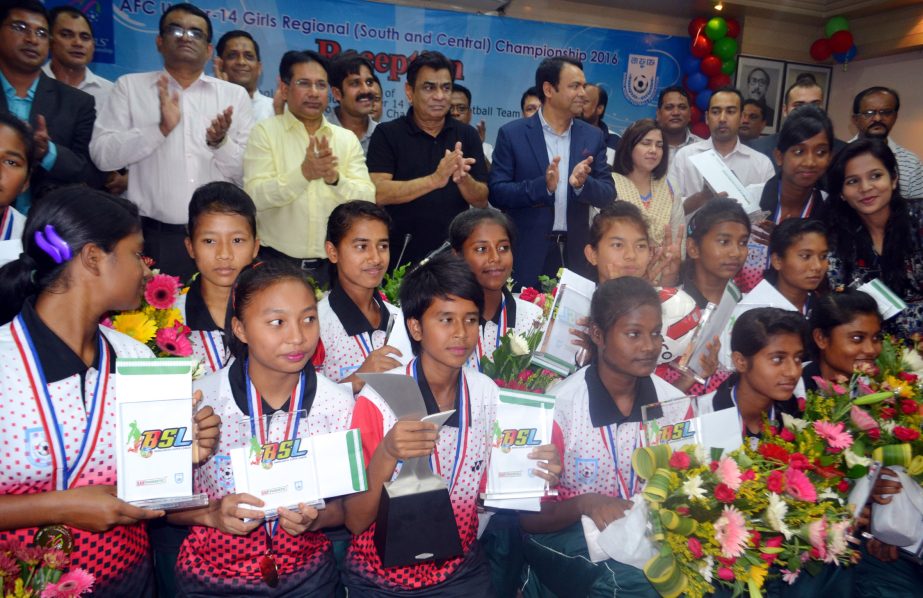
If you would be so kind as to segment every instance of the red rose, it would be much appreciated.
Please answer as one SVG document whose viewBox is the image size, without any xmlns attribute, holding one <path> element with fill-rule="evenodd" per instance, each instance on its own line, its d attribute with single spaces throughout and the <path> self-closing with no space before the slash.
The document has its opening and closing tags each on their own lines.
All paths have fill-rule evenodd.
<svg viewBox="0 0 923 598">
<path fill-rule="evenodd" d="M 520 292 L 520 299 L 524 301 L 532 302 L 539 294 L 537 290 L 531 287 L 524 287 Z"/>
<path fill-rule="evenodd" d="M 837 490 L 842 494 L 845 494 L 849 489 L 849 484 L 845 479 L 841 479 L 837 486 Z"/>
<path fill-rule="evenodd" d="M 901 410 L 904 414 L 911 415 L 915 414 L 918 410 L 918 406 L 916 402 L 909 399 L 905 399 L 900 402 Z"/>
<path fill-rule="evenodd" d="M 790 467 L 796 469 L 803 470 L 812 468 L 809 459 L 800 453 L 795 453 L 790 456 L 788 463 Z"/>
<path fill-rule="evenodd" d="M 676 513 L 682 516 L 688 516 L 691 512 L 690 508 L 689 507 L 684 505 L 679 505 L 681 506 L 678 506 L 674 509 Z"/>
<path fill-rule="evenodd" d="M 780 438 L 787 442 L 793 442 L 796 438 L 794 434 L 789 430 L 787 428 L 783 428 L 780 433 Z"/>
<path fill-rule="evenodd" d="M 833 466 L 822 466 L 819 459 L 815 459 L 813 470 L 815 473 L 826 479 L 831 479 L 836 478 L 842 475 L 842 472 L 837 468 Z"/>
<path fill-rule="evenodd" d="M 756 475 L 753 469 L 747 469 L 742 473 L 741 478 L 742 482 L 750 481 L 755 479 Z"/>
<path fill-rule="evenodd" d="M 720 563 L 728 567 L 732 567 L 736 562 L 736 558 L 722 557 L 718 556 L 716 560 Z"/>
<path fill-rule="evenodd" d="M 719 578 L 725 581 L 733 581 L 735 578 L 733 571 L 727 567 L 720 567 L 717 572 Z"/>
<path fill-rule="evenodd" d="M 881 435 L 880 428 L 874 428 L 865 432 L 870 439 L 875 440 L 879 440 Z"/>
<path fill-rule="evenodd" d="M 907 372 L 902 372 L 897 375 L 902 380 L 912 384 L 917 382 L 918 376 L 914 374 Z"/>
<path fill-rule="evenodd" d="M 806 407 L 806 399 L 803 397 L 798 397 L 797 400 L 798 407 L 799 411 L 803 413 L 805 411 Z"/>
<path fill-rule="evenodd" d="M 768 564 L 772 564 L 778 556 L 777 554 L 771 554 L 760 552 L 759 557 Z"/>
<path fill-rule="evenodd" d="M 714 492 L 714 496 L 717 500 L 726 504 L 732 504 L 736 498 L 736 494 L 730 487 L 723 483 L 716 485 Z"/>
<path fill-rule="evenodd" d="M 783 546 L 784 537 L 782 536 L 777 536 L 770 538 L 765 541 L 765 547 L 776 548 Z"/>
<path fill-rule="evenodd" d="M 778 434 L 778 432 L 776 426 L 772 424 L 767 424 L 766 423 L 765 428 L 770 434 L 774 436 Z"/>
<path fill-rule="evenodd" d="M 760 444 L 758 451 L 763 457 L 769 460 L 777 461 L 783 463 L 788 463 L 789 459 L 789 453 L 779 445 L 771 443 Z"/>
<path fill-rule="evenodd" d="M 672 454 L 669 460 L 670 467 L 680 470 L 685 470 L 691 465 L 691 460 L 688 454 L 682 451 L 677 451 Z"/>
<path fill-rule="evenodd" d="M 701 544 L 695 537 L 689 537 L 687 541 L 687 546 L 694 558 L 699 559 L 703 557 L 703 552 Z"/>
<path fill-rule="evenodd" d="M 323 366 L 325 359 L 325 350 L 324 346 L 323 341 L 319 339 L 314 353 L 311 361 L 312 365 L 317 369 Z"/>
<path fill-rule="evenodd" d="M 893 419 L 896 414 L 896 410 L 891 407 L 882 407 L 880 411 L 879 410 L 879 415 L 882 419 L 889 420 Z"/>
<path fill-rule="evenodd" d="M 912 429 L 900 426 L 896 426 L 893 431 L 893 434 L 895 438 L 903 442 L 910 442 L 916 440 L 920 435 L 919 430 Z"/>
<path fill-rule="evenodd" d="M 761 535 L 759 531 L 755 530 L 750 530 L 750 542 L 752 546 L 757 547 L 760 545 L 761 539 Z"/>
<path fill-rule="evenodd" d="M 558 288 L 557 286 L 552 290 L 551 295 L 554 298 L 556 298 Z"/>
<path fill-rule="evenodd" d="M 771 472 L 767 479 L 767 487 L 772 493 L 781 494 L 785 491 L 785 485 L 784 472 L 777 470 L 772 472 Z"/>
<path fill-rule="evenodd" d="M 711 471 L 713 472 L 717 470 L 718 466 L 718 462 L 716 461 L 712 461 L 709 466 Z"/>
</svg>

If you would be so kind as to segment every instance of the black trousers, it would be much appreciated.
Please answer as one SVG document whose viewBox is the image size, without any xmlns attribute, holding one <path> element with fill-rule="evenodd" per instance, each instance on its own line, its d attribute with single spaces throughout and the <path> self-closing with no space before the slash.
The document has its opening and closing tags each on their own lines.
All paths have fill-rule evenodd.
<svg viewBox="0 0 923 598">
<path fill-rule="evenodd" d="M 314 280 L 319 289 L 326 290 L 330 288 L 331 284 L 331 272 L 332 267 L 328 259 L 324 258 L 295 258 L 268 246 L 262 245 L 259 250 L 258 259 L 263 261 L 270 260 L 283 260 L 293 264 L 301 269 Z"/>
<path fill-rule="evenodd" d="M 159 269 L 162 273 L 180 277 L 184 284 L 188 282 L 197 269 L 194 262 L 189 256 L 185 247 L 186 230 L 184 225 L 175 225 L 163 223 L 147 217 L 142 217 L 142 226 L 144 238 L 144 253 L 155 261 L 153 268 Z"/>
</svg>

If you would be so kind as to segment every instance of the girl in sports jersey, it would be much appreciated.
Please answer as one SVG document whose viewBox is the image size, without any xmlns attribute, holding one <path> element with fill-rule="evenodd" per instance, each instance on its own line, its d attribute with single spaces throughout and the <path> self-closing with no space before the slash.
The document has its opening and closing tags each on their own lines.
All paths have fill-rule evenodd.
<svg viewBox="0 0 923 598">
<path fill-rule="evenodd" d="M 401 289 L 401 305 L 416 354 L 413 361 L 390 372 L 414 377 L 429 414 L 455 409 L 438 433 L 434 424 L 417 421 L 397 421 L 395 414 L 379 394 L 366 385 L 357 399 L 351 426 L 361 429 L 363 451 L 368 472 L 368 491 L 346 497 L 346 525 L 355 535 L 349 550 L 344 579 L 351 595 L 382 597 L 415 596 L 439 598 L 493 596 L 490 573 L 477 539 L 478 523 L 477 503 L 487 469 L 489 421 L 500 391 L 494 382 L 479 372 L 463 367 L 478 340 L 478 324 L 483 308 L 483 291 L 466 264 L 453 254 L 441 254 L 407 275 Z M 376 520 L 383 485 L 394 476 L 398 462 L 413 457 L 429 457 L 434 470 L 446 480 L 463 555 L 440 561 L 385 568 L 375 546 Z M 561 467 L 553 445 L 542 445 L 529 453 L 529 458 L 541 459 L 534 474 L 556 484 Z"/>
<path fill-rule="evenodd" d="M 18 195 L 28 188 L 30 175 L 34 164 L 34 143 L 32 135 L 25 123 L 9 112 L 2 112 L 0 116 L 0 265 L 12 260 L 21 250 L 21 246 L 9 243 L 19 243 L 25 223 L 25 217 L 12 206 Z"/>
<path fill-rule="evenodd" d="M 365 384 L 356 374 L 388 371 L 409 361 L 412 354 L 400 309 L 386 302 L 378 290 L 389 265 L 390 255 L 389 237 L 390 217 L 384 209 L 370 202 L 357 200 L 338 205 L 331 213 L 327 225 L 326 253 L 337 272 L 332 290 L 319 304 L 320 331 L 324 357 L 322 368 L 324 375 L 339 383 L 349 382 L 356 394 Z"/>
<path fill-rule="evenodd" d="M 188 235 L 185 241 L 187 251 L 195 263 L 199 274 L 178 298 L 177 307 L 182 311 L 185 324 L 191 329 L 190 338 L 194 357 L 201 360 L 207 373 L 215 372 L 223 368 L 230 358 L 223 334 L 230 290 L 240 271 L 256 257 L 259 247 L 256 230 L 256 209 L 251 198 L 236 185 L 226 182 L 212 182 L 197 188 L 189 204 Z"/>
<path fill-rule="evenodd" d="M 657 291 L 648 282 L 636 277 L 627 276 L 601 283 L 591 301 L 591 338 L 596 347 L 596 355 L 592 364 L 576 372 L 555 388 L 555 424 L 561 437 L 564 472 L 558 490 L 558 501 L 543 503 L 541 513 L 521 516 L 522 528 L 534 534 L 525 541 L 524 550 L 530 573 L 524 596 L 587 596 L 592 595 L 657 596 L 656 592 L 638 569 L 609 560 L 598 564 L 590 563 L 581 521 L 582 516 L 589 517 L 599 530 L 623 516 L 642 485 L 631 465 L 632 452 L 641 445 L 643 406 L 682 397 L 683 392 L 653 374 L 662 344 L 661 304 Z"/>
<path fill-rule="evenodd" d="M 34 204 L 25 228 L 23 254 L 0 269 L 0 320 L 7 323 L 0 327 L 0 399 L 4 406 L 0 419 L 0 543 L 14 540 L 28 546 L 40 528 L 45 535 L 59 536 L 65 544 L 74 543 L 69 565 L 87 570 L 95 577 L 94 591 L 101 596 L 148 596 L 153 592 L 148 537 L 143 521 L 163 516 L 163 512 L 137 508 L 116 498 L 116 394 L 114 368 L 116 358 L 154 357 L 146 346 L 98 323 L 109 311 L 135 309 L 139 305 L 145 279 L 151 275 L 142 258 L 143 241 L 138 208 L 127 200 L 79 185 L 56 189 Z M 195 416 L 200 457 L 205 457 L 217 437 L 219 421 L 207 407 Z"/>
<path fill-rule="evenodd" d="M 725 198 L 712 198 L 692 216 L 688 224 L 686 252 L 687 257 L 682 278 L 682 289 L 693 298 L 698 306 L 704 309 L 709 302 L 719 304 L 725 290 L 742 266 L 747 256 L 747 244 L 751 230 L 751 223 L 746 213 L 736 200 Z M 733 286 L 734 292 L 739 296 L 739 291 Z"/>
<path fill-rule="evenodd" d="M 484 306 L 480 320 L 478 345 L 468 360 L 467 367 L 480 369 L 481 358 L 490 357 L 500 344 L 500 340 L 511 330 L 523 334 L 531 332 L 542 317 L 542 309 L 538 306 L 514 296 L 507 287 L 513 265 L 512 245 L 515 237 L 513 225 L 506 215 L 494 208 L 465 210 L 453 219 L 449 227 L 449 241 L 455 254 L 463 258 L 476 278 L 484 293 Z"/>
<path fill-rule="evenodd" d="M 310 361 L 320 337 L 314 289 L 300 269 L 280 260 L 254 264 L 243 269 L 231 293 L 231 317 L 228 335 L 234 360 L 223 369 L 195 383 L 206 403 L 222 416 L 224 423 L 219 444 L 212 459 L 202 467 L 194 479 L 195 491 L 209 494 L 209 507 L 169 515 L 172 523 L 193 526 L 181 549 L 177 565 L 177 583 L 179 596 L 333 596 L 338 578 L 328 538 L 318 530 L 343 523 L 341 500 L 329 500 L 322 511 L 301 503 L 296 510 L 279 509 L 279 519 L 269 522 L 255 516 L 248 506 L 258 508 L 265 504 L 255 496 L 235 492 L 229 454 L 231 447 L 247 445 L 253 431 L 258 438 L 265 417 L 279 412 L 296 418 L 289 434 L 305 436 L 335 432 L 348 428 L 353 399 L 350 393 L 316 372 Z M 299 420 L 299 411 L 308 412 Z"/>
<path fill-rule="evenodd" d="M 808 317 L 818 290 L 826 288 L 826 278 L 828 263 L 827 229 L 821 221 L 814 219 L 790 218 L 775 227 L 770 236 L 769 248 L 770 258 L 770 267 L 760 285 L 770 284 L 798 311 Z"/>
<path fill-rule="evenodd" d="M 735 280 L 742 291 L 747 292 L 754 288 L 763 278 L 769 259 L 768 247 L 770 234 L 774 227 L 791 218 L 801 218 L 818 217 L 824 210 L 827 194 L 818 187 L 832 161 L 834 137 L 832 121 L 820 107 L 805 104 L 795 109 L 785 119 L 778 136 L 777 146 L 772 153 L 779 173 L 766 182 L 748 186 L 747 191 L 751 205 L 757 205 L 769 217 L 754 227 L 746 263 Z"/>
<path fill-rule="evenodd" d="M 805 366 L 803 377 L 804 385 L 807 390 L 816 390 L 817 384 L 814 378 L 819 377 L 825 380 L 834 381 L 840 378 L 850 379 L 854 372 L 876 367 L 876 361 L 882 350 L 882 319 L 876 302 L 869 294 L 853 289 L 847 289 L 841 292 L 830 293 L 817 300 L 810 316 L 811 338 L 816 349 L 813 361 Z"/>
</svg>

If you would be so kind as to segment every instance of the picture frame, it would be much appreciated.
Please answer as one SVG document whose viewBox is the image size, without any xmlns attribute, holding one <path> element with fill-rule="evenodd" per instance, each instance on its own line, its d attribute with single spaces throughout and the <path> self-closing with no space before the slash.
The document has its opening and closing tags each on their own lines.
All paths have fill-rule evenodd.
<svg viewBox="0 0 923 598">
<path fill-rule="evenodd" d="M 744 100 L 755 99 L 764 103 L 766 110 L 766 126 L 763 131 L 763 135 L 776 133 L 780 124 L 781 112 L 781 97 L 784 92 L 784 87 L 786 65 L 784 61 L 749 55 L 739 55 L 735 79 L 735 86 L 742 92 Z"/>
<path fill-rule="evenodd" d="M 826 65 L 821 65 L 790 62 L 786 62 L 785 76 L 782 94 L 795 83 L 799 76 L 806 74 L 811 74 L 823 90 L 824 103 L 822 107 L 825 112 L 828 110 L 833 67 Z M 786 98 L 782 98 L 783 103 Z"/>
</svg>

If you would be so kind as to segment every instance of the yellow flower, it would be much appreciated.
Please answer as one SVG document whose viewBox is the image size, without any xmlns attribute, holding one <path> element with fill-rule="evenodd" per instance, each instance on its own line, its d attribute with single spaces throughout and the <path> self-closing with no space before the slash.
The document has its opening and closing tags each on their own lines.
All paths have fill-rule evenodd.
<svg viewBox="0 0 923 598">
<path fill-rule="evenodd" d="M 159 328 L 172 328 L 176 322 L 183 323 L 182 314 L 180 310 L 174 307 L 166 310 L 159 310 L 158 319 Z"/>
<path fill-rule="evenodd" d="M 128 335 L 142 343 L 147 343 L 154 337 L 157 331 L 156 323 L 144 313 L 135 311 L 136 312 L 125 312 L 115 316 L 113 319 L 113 328 L 118 331 Z"/>
<path fill-rule="evenodd" d="M 747 580 L 748 582 L 752 582 L 757 588 L 762 588 L 768 573 L 768 567 L 764 566 L 751 566 L 749 570 L 749 576 Z"/>
</svg>

